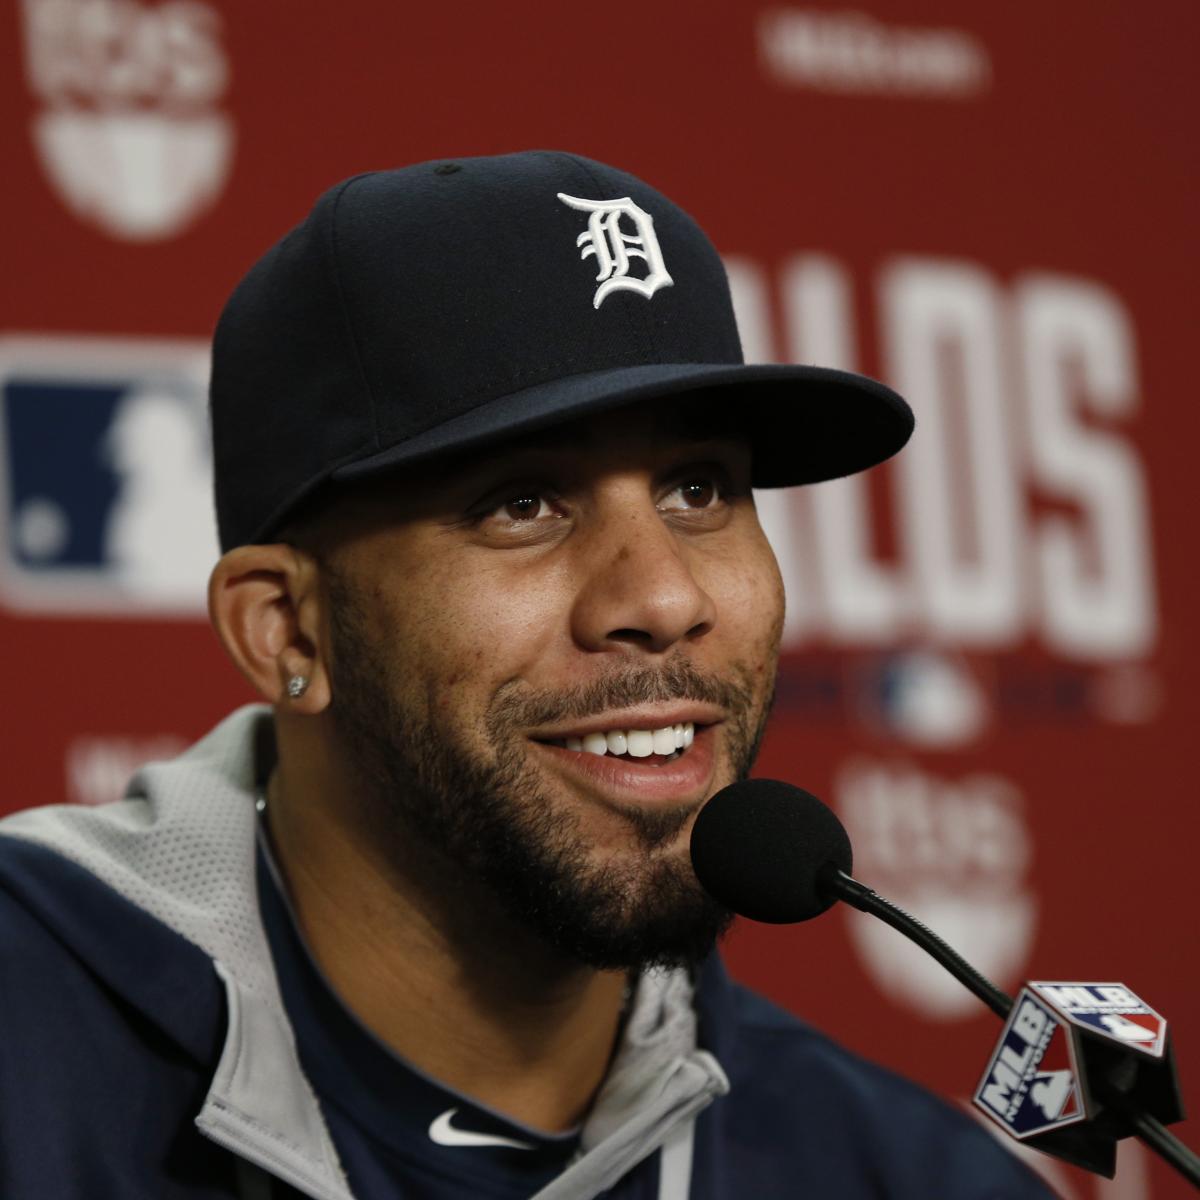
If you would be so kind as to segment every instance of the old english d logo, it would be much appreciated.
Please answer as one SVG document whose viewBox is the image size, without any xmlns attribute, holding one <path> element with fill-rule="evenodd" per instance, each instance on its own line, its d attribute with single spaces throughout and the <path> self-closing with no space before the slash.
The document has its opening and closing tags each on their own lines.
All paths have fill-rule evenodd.
<svg viewBox="0 0 1200 1200">
<path fill-rule="evenodd" d="M 652 217 L 627 197 L 615 200 L 593 201 L 558 193 L 558 198 L 569 207 L 589 213 L 588 230 L 578 236 L 576 244 L 581 247 L 581 259 L 594 256 L 599 270 L 595 280 L 600 284 L 593 298 L 593 307 L 597 309 L 606 297 L 616 290 L 629 289 L 649 298 L 661 287 L 671 286 L 673 281 L 666 269 L 654 230 Z M 631 262 L 637 257 L 646 263 L 646 273 L 640 277 L 629 274 Z M 623 219 L 633 227 L 629 232 L 622 228 Z"/>
</svg>

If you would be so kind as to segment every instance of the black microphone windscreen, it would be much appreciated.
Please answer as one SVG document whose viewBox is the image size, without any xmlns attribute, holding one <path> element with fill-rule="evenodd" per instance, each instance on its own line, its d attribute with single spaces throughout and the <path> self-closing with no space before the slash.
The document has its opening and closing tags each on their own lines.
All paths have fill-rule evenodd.
<svg viewBox="0 0 1200 1200">
<path fill-rule="evenodd" d="M 822 913 L 835 902 L 836 896 L 822 894 L 818 886 L 818 873 L 828 862 L 849 875 L 852 867 L 852 850 L 848 835 L 837 816 L 823 802 L 800 788 L 775 780 L 756 779 L 738 782 L 721 790 L 703 807 L 695 822 L 691 839 L 691 857 L 696 874 L 705 891 L 736 913 L 762 922 L 785 923 L 807 920 Z"/>
</svg>

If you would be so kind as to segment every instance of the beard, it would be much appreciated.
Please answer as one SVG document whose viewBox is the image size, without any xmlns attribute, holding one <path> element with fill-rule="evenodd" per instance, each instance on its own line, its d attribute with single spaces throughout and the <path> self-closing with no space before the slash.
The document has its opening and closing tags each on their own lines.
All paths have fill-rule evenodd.
<svg viewBox="0 0 1200 1200">
<path fill-rule="evenodd" d="M 734 915 L 701 889 L 687 855 L 672 848 L 676 838 L 700 805 L 651 810 L 634 805 L 612 806 L 628 830 L 630 847 L 597 864 L 577 813 L 548 794 L 531 759 L 524 730 L 621 707 L 683 699 L 716 704 L 725 711 L 726 763 L 732 781 L 746 778 L 756 757 L 770 707 L 771 695 L 754 696 L 749 669 L 734 665 L 731 679 L 702 673 L 680 654 L 659 666 L 628 666 L 590 685 L 548 692 L 515 683 L 499 688 L 482 720 L 486 750 L 474 748 L 448 720 L 440 720 L 389 672 L 355 591 L 335 575 L 330 578 L 332 715 L 353 770 L 363 821 L 393 863 L 409 860 L 417 842 L 458 873 L 458 880 L 438 873 L 438 888 L 450 890 L 463 880 L 478 881 L 507 915 L 563 958 L 603 971 L 693 965 L 709 954 Z"/>
</svg>

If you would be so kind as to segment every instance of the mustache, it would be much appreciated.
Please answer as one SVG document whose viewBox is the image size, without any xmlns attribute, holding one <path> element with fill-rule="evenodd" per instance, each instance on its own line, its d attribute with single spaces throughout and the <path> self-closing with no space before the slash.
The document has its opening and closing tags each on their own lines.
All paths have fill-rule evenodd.
<svg viewBox="0 0 1200 1200">
<path fill-rule="evenodd" d="M 676 658 L 659 666 L 631 665 L 583 685 L 550 691 L 544 690 L 507 695 L 502 688 L 489 710 L 488 724 L 492 731 L 549 724 L 564 719 L 584 719 L 614 709 L 653 703 L 687 700 L 715 705 L 732 714 L 745 713 L 751 705 L 753 695 L 745 669 L 734 664 L 734 678 L 703 672 L 685 658 Z"/>
</svg>

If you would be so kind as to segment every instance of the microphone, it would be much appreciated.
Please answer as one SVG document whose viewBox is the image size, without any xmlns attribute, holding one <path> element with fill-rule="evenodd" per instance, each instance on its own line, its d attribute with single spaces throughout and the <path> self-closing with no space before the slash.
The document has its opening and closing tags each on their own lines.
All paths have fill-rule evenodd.
<svg viewBox="0 0 1200 1200">
<path fill-rule="evenodd" d="M 1183 1117 L 1164 1020 L 1158 1018 L 1159 1052 L 1153 1057 L 1114 1047 L 1121 1037 L 1102 1032 L 1095 1022 L 1107 1023 L 1133 1023 L 1115 1013 L 1156 1014 L 1120 985 L 1029 984 L 1015 1002 L 917 919 L 850 876 L 853 855 L 850 840 L 838 817 L 814 795 L 785 782 L 758 779 L 736 782 L 712 797 L 696 817 L 691 838 L 692 866 L 703 889 L 733 912 L 766 923 L 792 923 L 811 919 L 841 900 L 886 922 L 925 950 L 1007 1023 L 976 1095 L 976 1105 L 1012 1136 L 1043 1151 L 1112 1178 L 1115 1172 L 1115 1141 L 1133 1132 L 1193 1184 L 1200 1184 L 1200 1158 L 1163 1127 Z M 980 1099 L 1000 1095 L 1014 1113 L 1027 1097 L 1049 1117 L 1049 1095 L 1062 1102 L 1065 1087 L 1078 1085 L 1079 1110 L 1068 1118 L 1061 1102 L 1048 1122 L 1022 1129 Z M 1064 1041 L 1071 1042 L 1075 1079 L 1062 1070 L 1035 1076 L 1032 1024 L 1038 1024 L 1039 1051 L 1044 1057 L 1056 1041 L 1065 1061 Z M 1012 1064 L 1019 1063 L 1024 1073 L 1019 1079 Z"/>
<path fill-rule="evenodd" d="M 825 886 L 823 871 L 827 864 L 848 875 L 852 868 L 852 848 L 842 821 L 821 801 L 804 790 L 779 781 L 760 779 L 734 783 L 713 796 L 697 816 L 691 838 L 691 853 L 694 871 L 705 890 L 732 911 L 758 921 L 775 924 L 800 922 L 822 914 L 839 898 Z"/>
</svg>

